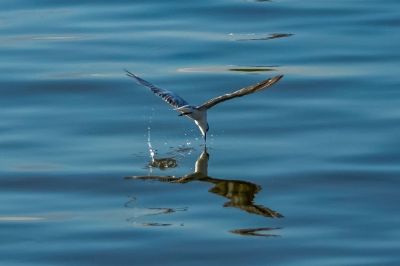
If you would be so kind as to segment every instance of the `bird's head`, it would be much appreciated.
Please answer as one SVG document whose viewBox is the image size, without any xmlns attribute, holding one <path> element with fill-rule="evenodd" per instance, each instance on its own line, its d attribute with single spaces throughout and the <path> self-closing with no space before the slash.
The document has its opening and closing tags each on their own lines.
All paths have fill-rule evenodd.
<svg viewBox="0 0 400 266">
<path fill-rule="evenodd" d="M 208 130 L 209 132 L 209 125 L 210 124 L 206 123 L 202 125 L 199 125 L 200 129 L 201 132 L 203 136 L 205 141 L 206 141 L 207 135 Z"/>
</svg>

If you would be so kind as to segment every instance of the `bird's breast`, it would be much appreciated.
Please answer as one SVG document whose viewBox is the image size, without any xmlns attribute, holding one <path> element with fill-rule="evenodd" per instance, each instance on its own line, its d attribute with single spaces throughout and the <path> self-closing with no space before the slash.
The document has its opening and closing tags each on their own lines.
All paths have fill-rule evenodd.
<svg viewBox="0 0 400 266">
<path fill-rule="evenodd" d="M 189 115 L 187 115 L 191 118 L 195 120 L 204 120 L 208 119 L 206 117 L 206 111 L 201 111 L 197 109 L 193 109 L 193 112 Z"/>
</svg>

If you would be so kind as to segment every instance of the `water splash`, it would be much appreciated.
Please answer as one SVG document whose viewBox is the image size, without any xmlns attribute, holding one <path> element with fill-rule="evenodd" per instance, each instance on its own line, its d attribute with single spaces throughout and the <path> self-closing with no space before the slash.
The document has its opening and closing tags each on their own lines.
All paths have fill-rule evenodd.
<svg viewBox="0 0 400 266">
<path fill-rule="evenodd" d="M 147 134 L 148 135 L 147 138 L 147 142 L 150 155 L 152 161 L 154 161 L 155 155 L 155 151 L 152 146 L 151 141 L 151 127 L 149 124 Z"/>
<path fill-rule="evenodd" d="M 147 174 L 151 175 L 154 167 L 163 170 L 170 168 L 174 168 L 178 165 L 176 159 L 172 157 L 160 158 L 156 158 L 156 151 L 153 147 L 151 143 L 151 128 L 152 127 L 148 126 L 148 130 L 147 135 L 148 133 L 147 139 L 147 143 L 149 151 L 150 157 L 150 162 L 148 165 L 149 169 L 149 173 Z"/>
</svg>

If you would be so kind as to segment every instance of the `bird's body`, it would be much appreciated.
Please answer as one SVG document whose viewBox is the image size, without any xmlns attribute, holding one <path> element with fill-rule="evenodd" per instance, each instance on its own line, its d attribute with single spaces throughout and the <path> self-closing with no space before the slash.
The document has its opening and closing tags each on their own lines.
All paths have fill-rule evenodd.
<svg viewBox="0 0 400 266">
<path fill-rule="evenodd" d="M 206 140 L 207 131 L 209 130 L 209 126 L 207 120 L 207 110 L 221 102 L 253 93 L 262 90 L 271 86 L 278 81 L 283 77 L 283 75 L 279 75 L 269 79 L 260 82 L 254 85 L 249 86 L 236 91 L 213 98 L 206 102 L 201 105 L 197 106 L 188 104 L 186 101 L 176 94 L 170 91 L 156 87 L 156 86 L 145 80 L 126 70 L 127 75 L 133 78 L 142 85 L 148 87 L 152 92 L 160 97 L 174 108 L 174 110 L 178 111 L 180 116 L 186 116 L 194 121 L 199 128 L 205 140 Z"/>
<path fill-rule="evenodd" d="M 177 111 L 181 112 L 180 116 L 184 115 L 192 119 L 199 128 L 204 138 L 206 138 L 206 134 L 209 128 L 207 120 L 207 109 L 203 108 L 202 109 L 196 106 L 187 105 L 176 109 Z"/>
</svg>

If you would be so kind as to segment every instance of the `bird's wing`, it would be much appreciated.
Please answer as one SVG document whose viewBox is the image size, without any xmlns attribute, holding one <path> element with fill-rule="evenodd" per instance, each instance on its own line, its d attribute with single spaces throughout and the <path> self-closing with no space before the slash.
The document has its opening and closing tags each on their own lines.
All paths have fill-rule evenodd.
<svg viewBox="0 0 400 266">
<path fill-rule="evenodd" d="M 186 101 L 176 94 L 170 91 L 160 88 L 157 87 L 149 82 L 145 80 L 126 70 L 125 69 L 127 76 L 134 78 L 139 84 L 140 84 L 147 87 L 155 94 L 160 97 L 165 101 L 175 108 L 178 108 L 189 104 Z"/>
<path fill-rule="evenodd" d="M 279 81 L 283 76 L 284 75 L 279 75 L 274 77 L 260 82 L 254 85 L 248 86 L 234 92 L 230 93 L 220 96 L 211 99 L 199 106 L 199 109 L 208 109 L 219 103 L 233 98 L 240 97 L 265 89 L 271 86 L 275 83 Z"/>
</svg>

